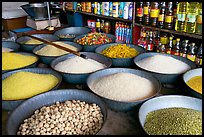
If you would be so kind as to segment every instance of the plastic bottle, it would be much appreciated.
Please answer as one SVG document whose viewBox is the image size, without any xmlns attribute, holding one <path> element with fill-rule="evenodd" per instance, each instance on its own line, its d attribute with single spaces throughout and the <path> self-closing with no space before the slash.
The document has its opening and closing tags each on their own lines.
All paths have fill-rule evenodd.
<svg viewBox="0 0 204 137">
<path fill-rule="evenodd" d="M 173 5 L 173 28 L 175 28 L 175 25 L 177 17 L 177 11 L 178 3 L 180 2 L 174 2 Z"/>
<path fill-rule="evenodd" d="M 196 21 L 196 26 L 195 33 L 201 35 L 202 35 L 202 2 L 200 2 L 199 6 L 198 13 Z"/>
<path fill-rule="evenodd" d="M 100 2 L 98 2 L 98 7 L 97 5 L 98 10 L 97 8 L 97 14 L 100 15 L 101 13 L 100 6 Z"/>
<path fill-rule="evenodd" d="M 117 19 L 118 15 L 118 2 L 113 2 L 113 10 L 112 8 L 113 17 L 116 17 Z"/>
<path fill-rule="evenodd" d="M 189 5 L 189 9 L 187 13 L 186 20 L 187 24 L 186 22 L 186 32 L 189 33 L 195 33 L 196 21 L 196 17 L 198 14 L 198 9 L 199 3 L 197 2 L 190 2 Z"/>
<path fill-rule="evenodd" d="M 158 20 L 157 27 L 162 28 L 164 28 L 164 18 L 165 20 L 164 16 L 165 18 L 166 3 L 167 2 L 160 2 L 160 6 L 159 6 L 160 8 L 160 12 L 158 18 Z"/>
<path fill-rule="evenodd" d="M 101 31 L 100 19 L 97 19 L 96 24 L 96 32 L 100 33 Z"/>
<path fill-rule="evenodd" d="M 143 2 L 136 2 L 136 22 L 140 24 L 142 24 L 143 18 Z"/>
<path fill-rule="evenodd" d="M 105 16 L 109 16 L 109 2 L 104 2 L 103 7 L 104 14 Z"/>
<path fill-rule="evenodd" d="M 191 44 L 187 52 L 187 58 L 192 61 L 195 62 L 196 56 L 197 46 L 196 48 L 195 43 L 191 43 Z"/>
<path fill-rule="evenodd" d="M 128 2 L 126 2 L 124 8 L 123 20 L 124 19 L 128 19 L 129 6 Z"/>
<path fill-rule="evenodd" d="M 91 13 L 95 13 L 94 12 L 95 5 L 94 2 L 91 2 Z"/>
<path fill-rule="evenodd" d="M 149 25 L 150 19 L 150 2 L 144 2 L 143 9 L 143 25 Z"/>
<path fill-rule="evenodd" d="M 129 6 L 128 17 L 129 20 L 132 20 L 133 8 L 133 2 L 130 2 Z M 143 8 L 142 7 L 142 9 L 143 9 Z"/>
<path fill-rule="evenodd" d="M 98 7 L 98 2 L 94 2 L 94 14 L 97 14 L 98 12 L 98 8 L 97 5 Z"/>
<path fill-rule="evenodd" d="M 173 2 L 168 2 L 167 6 L 166 10 L 167 8 L 165 16 L 165 24 L 164 22 L 165 29 L 172 29 L 173 27 Z"/>
<path fill-rule="evenodd" d="M 175 30 L 178 31 L 182 32 L 186 32 L 186 27 L 185 22 L 187 10 L 188 4 L 188 2 L 181 2 L 178 4 L 177 11 L 177 17 L 175 26 Z"/>
<path fill-rule="evenodd" d="M 113 17 L 111 16 L 113 16 L 112 10 L 113 6 L 113 2 L 109 2 L 109 16 Z"/>
<path fill-rule="evenodd" d="M 120 2 L 119 11 L 119 16 L 118 14 L 119 18 L 123 18 L 123 15 L 125 2 Z"/>
<path fill-rule="evenodd" d="M 196 63 L 197 68 L 198 67 L 202 67 L 202 42 L 198 50 L 196 57 L 196 62 L 195 60 Z"/>
<path fill-rule="evenodd" d="M 151 4 L 150 17 L 150 25 L 154 27 L 156 27 L 159 13 L 159 11 L 158 4 L 159 6 L 158 2 L 152 2 Z"/>
<path fill-rule="evenodd" d="M 167 54 L 171 54 L 173 45 L 173 37 L 169 37 L 169 42 L 166 47 L 166 52 Z"/>
<path fill-rule="evenodd" d="M 180 56 L 184 57 L 185 59 L 187 56 L 188 44 L 189 40 L 184 40 L 182 43 L 180 54 Z"/>
</svg>

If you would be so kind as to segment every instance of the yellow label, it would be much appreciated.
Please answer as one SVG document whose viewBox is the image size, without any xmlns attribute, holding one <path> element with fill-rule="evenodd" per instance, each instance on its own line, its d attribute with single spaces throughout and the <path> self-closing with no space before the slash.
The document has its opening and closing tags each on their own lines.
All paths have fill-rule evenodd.
<svg viewBox="0 0 204 137">
<path fill-rule="evenodd" d="M 165 16 L 165 22 L 170 23 L 172 23 L 173 19 L 173 16 Z"/>
<path fill-rule="evenodd" d="M 158 21 L 162 22 L 163 20 L 164 22 L 164 14 L 160 14 L 158 17 Z"/>
<path fill-rule="evenodd" d="M 100 22 L 96 22 L 96 27 L 99 28 L 100 28 Z"/>
<path fill-rule="evenodd" d="M 168 40 L 168 38 L 166 37 L 160 37 L 160 42 L 165 45 L 169 42 L 167 42 Z"/>
<path fill-rule="evenodd" d="M 143 10 L 144 15 L 148 15 L 149 13 L 149 6 L 148 8 L 147 6 L 143 8 L 144 12 Z"/>
<path fill-rule="evenodd" d="M 171 51 L 168 51 L 165 53 L 170 54 L 171 54 Z"/>
<path fill-rule="evenodd" d="M 196 57 L 195 55 L 187 55 L 187 58 L 192 61 L 194 62 Z"/>
<path fill-rule="evenodd" d="M 150 17 L 155 18 L 157 18 L 159 14 L 159 9 L 151 9 L 150 13 Z"/>
</svg>

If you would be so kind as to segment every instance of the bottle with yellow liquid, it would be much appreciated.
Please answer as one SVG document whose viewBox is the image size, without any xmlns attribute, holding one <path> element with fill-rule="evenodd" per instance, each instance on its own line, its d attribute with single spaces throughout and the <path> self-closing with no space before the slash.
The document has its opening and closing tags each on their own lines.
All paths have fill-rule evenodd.
<svg viewBox="0 0 204 137">
<path fill-rule="evenodd" d="M 185 21 L 188 8 L 188 2 L 180 2 L 177 7 L 177 17 L 175 25 L 175 30 L 178 31 L 182 32 L 186 32 L 186 22 Z"/>
<path fill-rule="evenodd" d="M 189 3 L 189 7 L 186 17 L 186 32 L 189 33 L 195 33 L 196 22 L 196 18 L 198 14 L 198 10 L 199 4 L 198 2 L 191 2 Z"/>
<path fill-rule="evenodd" d="M 196 26 L 195 33 L 198 34 L 202 35 L 202 2 L 200 2 L 199 6 L 198 13 L 196 21 Z"/>
</svg>

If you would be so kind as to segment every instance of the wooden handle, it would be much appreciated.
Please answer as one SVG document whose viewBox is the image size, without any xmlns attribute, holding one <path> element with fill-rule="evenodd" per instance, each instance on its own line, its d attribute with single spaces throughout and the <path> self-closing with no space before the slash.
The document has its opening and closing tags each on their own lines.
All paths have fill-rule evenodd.
<svg viewBox="0 0 204 137">
<path fill-rule="evenodd" d="M 47 40 L 43 39 L 33 36 L 24 34 L 24 36 L 27 36 L 40 41 L 46 44 L 52 45 L 56 47 L 57 48 L 61 49 L 74 54 L 81 57 L 81 54 L 78 52 L 70 49 L 62 46 L 60 45 Z"/>
</svg>

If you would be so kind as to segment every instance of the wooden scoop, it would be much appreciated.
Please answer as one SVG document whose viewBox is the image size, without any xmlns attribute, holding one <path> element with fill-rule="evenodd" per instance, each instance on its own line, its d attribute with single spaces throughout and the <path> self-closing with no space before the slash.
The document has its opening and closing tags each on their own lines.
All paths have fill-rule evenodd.
<svg viewBox="0 0 204 137">
<path fill-rule="evenodd" d="M 60 49 L 61 49 L 74 54 L 85 59 L 88 59 L 86 55 L 82 54 L 81 53 L 70 49 L 66 47 L 64 47 L 58 44 L 52 42 L 48 40 L 43 39 L 30 35 L 24 34 L 24 36 L 27 36 L 42 42 L 46 44 L 48 44 Z"/>
</svg>

